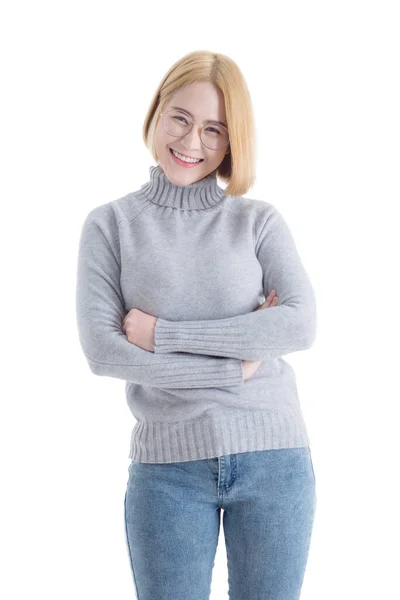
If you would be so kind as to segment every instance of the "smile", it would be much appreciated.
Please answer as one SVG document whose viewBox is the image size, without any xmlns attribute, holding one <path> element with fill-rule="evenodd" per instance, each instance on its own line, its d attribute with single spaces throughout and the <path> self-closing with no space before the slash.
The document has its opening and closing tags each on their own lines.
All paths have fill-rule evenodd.
<svg viewBox="0 0 400 600">
<path fill-rule="evenodd" d="M 199 159 L 187 156 L 180 153 L 170 148 L 171 153 L 179 159 L 185 162 L 188 162 L 195 163 L 201 162 L 205 159 Z"/>
</svg>

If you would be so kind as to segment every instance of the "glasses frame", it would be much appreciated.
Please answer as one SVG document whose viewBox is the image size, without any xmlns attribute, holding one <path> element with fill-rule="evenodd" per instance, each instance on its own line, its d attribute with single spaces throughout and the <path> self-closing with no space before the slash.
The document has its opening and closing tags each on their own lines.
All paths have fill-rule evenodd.
<svg viewBox="0 0 400 600">
<path fill-rule="evenodd" d="M 175 135 L 169 133 L 166 129 L 164 123 L 164 116 L 170 112 L 177 110 L 175 109 L 171 109 L 165 112 L 160 111 L 160 115 L 162 123 L 163 128 L 167 133 L 173 137 L 181 138 L 186 136 L 192 131 L 193 125 L 197 125 L 197 128 L 200 140 L 203 146 L 210 150 L 214 151 L 218 151 L 223 149 L 227 147 L 230 142 L 229 133 L 228 129 L 224 125 L 218 124 L 219 126 L 224 128 L 227 132 L 228 136 L 228 141 L 225 145 L 218 149 L 210 148 L 203 143 L 201 136 L 202 131 L 203 127 L 204 127 L 210 123 L 214 123 L 214 121 L 209 121 L 203 125 L 196 123 L 190 116 L 185 114 L 185 118 L 191 122 L 191 126 L 189 130 L 186 134 L 182 135 L 175 136 Z"/>
</svg>

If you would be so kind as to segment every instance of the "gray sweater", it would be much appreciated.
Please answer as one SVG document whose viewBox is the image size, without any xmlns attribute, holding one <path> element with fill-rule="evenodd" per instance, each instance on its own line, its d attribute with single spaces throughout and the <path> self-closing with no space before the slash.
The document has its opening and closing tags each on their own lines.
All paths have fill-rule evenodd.
<svg viewBox="0 0 400 600">
<path fill-rule="evenodd" d="M 78 253 L 76 303 L 77 322 L 80 344 L 93 374 L 124 380 L 127 403 L 136 421 L 131 434 L 129 458 L 146 463 L 165 463 L 203 459 L 234 453 L 307 446 L 309 440 L 298 397 L 295 372 L 282 356 L 310 348 L 316 338 L 316 307 L 314 291 L 286 221 L 274 205 L 265 201 L 226 195 L 217 182 L 216 171 L 185 187 L 170 182 L 158 164 L 150 167 L 150 178 L 140 189 L 92 209 L 83 222 Z M 129 342 L 122 329 L 122 320 L 133 307 L 156 317 L 154 352 L 147 351 Z M 249 379 L 243 380 L 242 359 L 263 361 L 261 365 Z M 280 300 L 277 306 L 255 311 L 273 288 Z"/>
</svg>

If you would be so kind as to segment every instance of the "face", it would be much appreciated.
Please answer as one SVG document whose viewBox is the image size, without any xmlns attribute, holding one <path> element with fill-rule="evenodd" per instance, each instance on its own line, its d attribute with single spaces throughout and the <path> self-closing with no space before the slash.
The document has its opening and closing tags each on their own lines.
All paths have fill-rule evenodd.
<svg viewBox="0 0 400 600">
<path fill-rule="evenodd" d="M 173 137 L 164 130 L 161 116 L 155 129 L 155 147 L 160 166 L 172 183 L 183 186 L 194 182 L 203 178 L 216 169 L 229 151 L 229 145 L 219 150 L 212 150 L 204 146 L 200 139 L 199 125 L 205 125 L 207 121 L 221 121 L 227 126 L 223 94 L 220 89 L 209 82 L 196 82 L 176 91 L 163 109 L 164 114 L 173 106 L 181 108 L 191 113 L 195 122 L 190 132 L 182 137 Z M 191 158 L 199 158 L 204 159 L 193 166 L 185 167 L 177 161 L 171 153 L 171 149 Z"/>
</svg>

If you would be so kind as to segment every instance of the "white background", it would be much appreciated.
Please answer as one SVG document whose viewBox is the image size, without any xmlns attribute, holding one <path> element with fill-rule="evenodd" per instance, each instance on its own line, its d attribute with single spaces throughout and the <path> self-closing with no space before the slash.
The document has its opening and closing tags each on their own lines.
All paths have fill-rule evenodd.
<svg viewBox="0 0 400 600">
<path fill-rule="evenodd" d="M 143 120 L 156 86 L 175 60 L 194 50 L 213 50 L 234 58 L 246 78 L 253 100 L 257 131 L 257 182 L 246 196 L 272 202 L 287 219 L 314 287 L 318 304 L 318 335 L 312 349 L 287 358 L 297 371 L 299 392 L 310 436 L 317 486 L 318 506 L 301 600 L 399 599 L 399 376 L 399 169 L 400 161 L 399 20 L 396 2 L 343 1 L 152 3 L 71 1 L 67 2 L 14 2 L 1 9 L 1 160 L 2 354 L 0 435 L 1 475 L 1 596 L 6 599 L 131 599 L 135 597 L 124 536 L 123 503 L 127 480 L 129 437 L 135 422 L 125 402 L 124 381 L 92 375 L 79 345 L 75 317 L 75 285 L 78 242 L 83 219 L 92 208 L 138 189 L 148 178 L 152 159 L 141 138 Z M 228 599 L 226 556 L 222 524 L 213 575 L 211 600 Z"/>
</svg>

